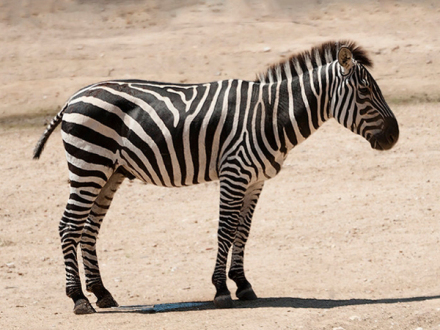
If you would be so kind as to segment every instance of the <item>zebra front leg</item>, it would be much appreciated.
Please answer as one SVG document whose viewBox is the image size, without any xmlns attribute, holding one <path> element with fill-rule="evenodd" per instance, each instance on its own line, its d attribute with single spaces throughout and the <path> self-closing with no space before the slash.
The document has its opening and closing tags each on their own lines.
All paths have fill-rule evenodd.
<svg viewBox="0 0 440 330">
<path fill-rule="evenodd" d="M 101 308 L 107 308 L 119 306 L 109 291 L 105 288 L 100 274 L 96 249 L 96 242 L 102 222 L 109 208 L 115 193 L 124 180 L 125 176 L 120 173 L 115 172 L 110 178 L 100 192 L 94 203 L 91 211 L 84 228 L 80 242 L 85 272 L 86 282 L 86 287 L 87 291 L 92 292 L 97 298 L 97 306 Z"/>
<path fill-rule="evenodd" d="M 244 269 L 244 252 L 246 243 L 249 236 L 253 214 L 257 204 L 259 197 L 264 185 L 264 181 L 261 181 L 254 184 L 247 189 L 240 213 L 239 224 L 233 244 L 231 266 L 228 275 L 236 284 L 237 286 L 236 296 L 241 300 L 251 300 L 258 299 L 251 285 L 245 276 Z"/>
<path fill-rule="evenodd" d="M 212 278 L 212 282 L 216 289 L 216 294 L 214 300 L 215 306 L 221 308 L 228 308 L 233 307 L 232 299 L 226 283 L 226 264 L 229 251 L 236 234 L 237 228 L 239 221 L 239 214 L 241 209 L 246 188 L 234 182 L 229 178 L 222 178 L 220 181 L 220 213 L 218 233 L 218 250 L 216 264 Z"/>
</svg>

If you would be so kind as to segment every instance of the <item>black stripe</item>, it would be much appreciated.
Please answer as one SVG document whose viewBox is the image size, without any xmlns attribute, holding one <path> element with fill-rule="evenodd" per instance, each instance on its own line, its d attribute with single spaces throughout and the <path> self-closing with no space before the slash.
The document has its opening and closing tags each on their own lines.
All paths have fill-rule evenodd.
<svg viewBox="0 0 440 330">
<path fill-rule="evenodd" d="M 237 111 L 241 112 L 241 105 L 240 103 L 243 98 L 243 91 L 244 87 L 242 83 L 241 90 L 241 99 L 239 100 L 237 99 L 238 93 L 238 81 L 234 80 L 231 85 L 228 97 L 228 107 L 226 116 L 225 121 L 223 125 L 222 130 L 219 136 L 218 147 L 218 152 L 220 153 L 228 136 L 231 134 L 234 124 L 234 118 Z M 235 133 L 235 136 L 231 141 L 232 145 L 236 140 L 237 133 L 239 133 L 240 129 L 242 126 L 240 121 L 238 127 L 238 132 Z M 246 84 L 246 96 L 247 92 L 248 84 Z M 237 101 L 240 107 L 237 110 Z M 218 153 L 217 158 L 222 157 Z"/>
<path fill-rule="evenodd" d="M 67 152 L 71 155 L 76 157 L 76 158 L 85 160 L 94 164 L 98 164 L 103 165 L 109 167 L 113 167 L 112 161 L 107 158 L 89 152 L 78 148 L 70 144 L 65 142 L 64 145 Z M 80 168 L 69 162 L 68 164 L 69 171 L 81 177 L 97 177 L 102 179 L 106 182 L 108 180 L 107 176 L 101 171 L 95 170 L 88 170 Z"/>
<path fill-rule="evenodd" d="M 265 170 L 265 165 L 263 161 L 259 155 L 257 149 L 261 149 L 261 145 L 258 144 L 258 138 L 261 133 L 259 122 L 261 118 L 261 104 L 258 104 L 253 110 L 250 114 L 249 114 L 247 126 L 247 131 L 249 134 L 244 136 L 244 140 L 248 142 L 245 149 L 249 149 L 249 151 L 260 165 L 264 172 Z M 254 135 L 257 139 L 257 145 L 254 144 Z M 254 115 L 255 117 L 255 128 L 254 125 Z M 258 174 L 258 169 L 257 172 Z"/>
<path fill-rule="evenodd" d="M 343 122 L 343 126 L 349 129 L 350 129 L 348 122 L 349 117 L 351 112 L 351 104 L 355 102 L 354 101 L 356 91 L 354 89 L 353 92 L 350 97 L 347 95 L 348 100 L 345 101 L 344 106 L 345 104 L 347 109 Z M 348 94 L 348 90 L 347 93 L 345 94 Z"/>
<path fill-rule="evenodd" d="M 193 184 L 199 183 L 198 178 L 199 172 L 205 170 L 199 168 L 199 146 L 198 142 L 201 128 L 203 121 L 206 116 L 212 101 L 217 91 L 221 86 L 216 81 L 215 83 L 211 83 L 211 87 L 207 96 L 205 102 L 197 115 L 193 119 L 190 125 L 189 132 L 190 140 L 189 138 L 191 157 L 193 162 L 194 174 L 193 180 Z M 209 161 L 208 154 L 207 156 L 207 162 Z"/>
<path fill-rule="evenodd" d="M 298 80 L 294 80 L 291 85 L 292 85 L 293 98 L 294 108 L 294 115 L 297 122 L 299 130 L 301 134 L 306 139 L 311 133 L 309 126 L 309 123 L 307 111 L 305 111 L 305 105 L 302 98 L 301 92 L 301 88 Z"/>
<path fill-rule="evenodd" d="M 102 189 L 102 187 L 100 184 L 92 182 L 84 182 L 70 181 L 70 186 L 73 188 L 91 188 Z"/>
<path fill-rule="evenodd" d="M 264 103 L 265 111 L 264 126 L 261 133 L 262 134 L 266 135 L 268 143 L 273 150 L 276 150 L 278 147 L 276 143 L 274 127 L 273 126 L 275 100 L 277 95 L 276 96 L 277 83 L 272 85 L 270 104 L 266 99 Z M 263 88 L 264 95 L 268 95 L 268 87 Z M 280 111 L 280 107 L 278 103 L 277 112 Z M 257 122 L 258 126 L 261 126 L 260 122 Z"/>
<path fill-rule="evenodd" d="M 209 119 L 206 131 L 205 139 L 205 143 L 206 161 L 204 172 L 204 181 L 210 181 L 209 173 L 210 161 L 212 155 L 212 151 L 214 147 L 214 139 L 216 130 L 220 123 L 221 116 L 222 114 L 222 110 L 224 103 L 225 94 L 228 86 L 228 81 L 221 81 L 219 87 L 221 88 L 219 93 L 211 116 Z"/>
<path fill-rule="evenodd" d="M 278 121 L 283 126 L 279 128 L 280 141 L 284 141 L 284 130 L 290 142 L 294 146 L 298 144 L 298 140 L 293 128 L 292 122 L 289 116 L 289 101 L 288 88 L 291 88 L 290 84 L 283 82 L 280 87 L 280 92 L 279 109 L 282 111 L 278 111 Z M 285 142 L 281 144 L 284 146 Z"/>
</svg>

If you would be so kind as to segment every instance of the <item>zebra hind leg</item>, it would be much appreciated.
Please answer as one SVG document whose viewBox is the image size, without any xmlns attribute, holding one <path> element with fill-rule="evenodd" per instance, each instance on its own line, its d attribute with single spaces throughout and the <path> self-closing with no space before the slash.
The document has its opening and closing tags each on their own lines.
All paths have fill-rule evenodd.
<svg viewBox="0 0 440 330">
<path fill-rule="evenodd" d="M 104 286 L 100 273 L 96 249 L 96 242 L 102 222 L 109 208 L 115 193 L 126 177 L 117 170 L 110 178 L 100 192 L 94 203 L 91 211 L 84 228 L 80 242 L 85 272 L 86 282 L 86 290 L 93 293 L 97 299 L 96 305 L 101 308 L 107 308 L 119 306 L 109 291 Z"/>
<path fill-rule="evenodd" d="M 237 286 L 236 296 L 241 300 L 254 300 L 258 298 L 248 280 L 246 279 L 244 271 L 244 252 L 246 243 L 249 235 L 253 213 L 254 211 L 264 184 L 263 180 L 262 182 L 258 182 L 251 186 L 247 189 L 240 213 L 240 220 L 233 244 L 231 266 L 228 275 L 236 284 Z"/>
<path fill-rule="evenodd" d="M 78 262 L 77 249 L 84 227 L 87 218 L 92 208 L 95 199 L 98 195 L 100 190 L 99 185 L 85 186 L 85 184 L 71 180 L 70 196 L 59 225 L 59 232 L 61 240 L 61 245 L 64 257 L 66 276 L 66 295 L 74 301 L 74 314 L 90 314 L 95 312 L 89 301 L 85 296 L 82 290 L 78 267 Z"/>
</svg>

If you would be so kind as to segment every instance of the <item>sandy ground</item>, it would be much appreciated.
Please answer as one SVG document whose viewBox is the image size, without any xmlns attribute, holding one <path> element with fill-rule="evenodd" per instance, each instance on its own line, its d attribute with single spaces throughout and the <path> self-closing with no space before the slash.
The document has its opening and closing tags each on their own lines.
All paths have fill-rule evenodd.
<svg viewBox="0 0 440 330">
<path fill-rule="evenodd" d="M 440 329 L 440 264 L 439 260 L 440 140 L 439 86 L 440 70 L 440 6 L 436 0 L 412 4 L 408 1 L 310 1 L 307 6 L 300 1 L 187 1 L 178 6 L 172 1 L 124 1 L 48 1 L 5 0 L 0 2 L 0 176 L 0 329 L 304 329 Z M 98 248 L 104 281 L 123 308 L 87 316 L 74 316 L 72 302 L 64 294 L 64 270 L 57 228 L 68 195 L 67 170 L 58 129 L 49 141 L 40 161 L 31 160 L 32 150 L 47 122 L 72 93 L 84 85 L 111 78 L 137 78 L 175 82 L 201 82 L 231 78 L 253 79 L 258 71 L 294 52 L 329 39 L 351 38 L 368 49 L 376 65 L 372 71 L 400 122 L 400 142 L 389 152 L 373 151 L 366 141 L 331 121 L 291 153 L 282 172 L 266 184 L 256 212 L 246 257 L 247 273 L 260 300 L 237 304 L 233 310 L 216 310 L 211 302 L 215 291 L 210 282 L 215 260 L 219 184 L 214 183 L 179 189 L 165 189 L 126 180 L 118 193 L 102 228 Z"/>
</svg>

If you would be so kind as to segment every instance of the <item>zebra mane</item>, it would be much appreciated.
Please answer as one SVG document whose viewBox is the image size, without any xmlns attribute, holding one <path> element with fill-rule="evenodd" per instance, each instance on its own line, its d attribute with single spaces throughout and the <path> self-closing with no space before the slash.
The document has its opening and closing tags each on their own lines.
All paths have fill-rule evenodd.
<svg viewBox="0 0 440 330">
<path fill-rule="evenodd" d="M 351 51 L 355 60 L 359 63 L 367 67 L 372 67 L 373 64 L 366 51 L 353 41 L 347 40 L 342 40 L 338 41 L 330 41 L 314 47 L 310 50 L 301 52 L 293 55 L 288 59 L 272 65 L 268 68 L 266 72 L 258 74 L 256 81 L 259 82 L 271 82 L 283 80 L 286 80 L 288 76 L 296 77 L 301 72 L 308 71 L 310 67 L 315 68 L 320 66 L 337 60 L 339 49 L 343 46 L 348 47 Z"/>
</svg>

